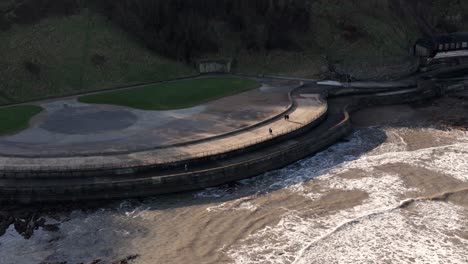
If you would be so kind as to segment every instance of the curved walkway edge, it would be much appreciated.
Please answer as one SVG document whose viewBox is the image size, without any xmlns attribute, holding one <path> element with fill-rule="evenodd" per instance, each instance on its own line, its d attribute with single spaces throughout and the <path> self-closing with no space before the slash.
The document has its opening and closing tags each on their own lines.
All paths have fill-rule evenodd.
<svg viewBox="0 0 468 264">
<path fill-rule="evenodd" d="M 203 138 L 168 145 L 156 146 L 150 146 L 143 148 L 128 150 L 117 150 L 109 152 L 91 153 L 84 153 L 68 154 L 64 153 L 59 155 L 57 154 L 51 155 L 46 153 L 42 154 L 29 155 L 13 154 L 4 153 L 0 151 L 0 157 L 32 158 L 51 158 L 74 157 L 110 156 L 135 153 L 136 153 L 168 148 L 189 146 L 188 145 L 201 143 L 225 138 L 249 131 L 266 125 L 274 121 L 283 117 L 284 115 L 289 114 L 297 107 L 297 101 L 293 97 L 294 92 L 301 88 L 303 85 L 301 84 L 289 90 L 288 95 L 289 104 L 286 109 L 275 115 L 269 117 L 257 123 L 221 134 Z M 1 169 L 1 162 L 0 167 Z"/>
<path fill-rule="evenodd" d="M 280 168 L 317 152 L 331 145 L 344 136 L 350 133 L 352 128 L 349 118 L 349 113 L 358 109 L 374 105 L 386 104 L 405 103 L 432 97 L 437 95 L 437 87 L 428 83 L 416 88 L 408 88 L 382 93 L 378 92 L 370 95 L 351 95 L 329 99 L 327 112 L 309 124 L 279 137 L 230 152 L 193 159 L 188 161 L 176 162 L 155 166 L 148 166 L 102 170 L 68 171 L 49 171 L 41 173 L 29 171 L 0 171 L 0 202 L 19 202 L 24 203 L 66 201 L 138 197 L 197 189 L 221 184 L 257 175 L 264 172 Z"/>
</svg>

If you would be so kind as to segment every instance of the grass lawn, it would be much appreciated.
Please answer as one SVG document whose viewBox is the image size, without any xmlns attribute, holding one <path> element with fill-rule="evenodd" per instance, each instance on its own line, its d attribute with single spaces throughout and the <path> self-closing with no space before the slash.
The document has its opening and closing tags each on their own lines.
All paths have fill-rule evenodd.
<svg viewBox="0 0 468 264">
<path fill-rule="evenodd" d="M 22 106 L 17 106 L 2 108 L 0 108 L 0 135 L 10 134 L 24 129 L 28 127 L 30 119 L 39 113 L 43 110 L 40 106 L 27 105 Z"/>
<path fill-rule="evenodd" d="M 237 78 L 207 78 L 179 81 L 131 89 L 111 92 L 107 92 L 86 96 L 80 97 L 79 101 L 85 103 L 118 105 L 123 106 L 146 110 L 170 110 L 191 107 L 209 101 L 248 90 L 259 87 L 259 83 L 253 80 Z"/>
</svg>

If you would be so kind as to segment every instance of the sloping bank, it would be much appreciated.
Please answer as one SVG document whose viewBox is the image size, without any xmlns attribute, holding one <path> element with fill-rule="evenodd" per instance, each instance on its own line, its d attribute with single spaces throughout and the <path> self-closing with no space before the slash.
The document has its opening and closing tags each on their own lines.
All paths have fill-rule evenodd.
<svg viewBox="0 0 468 264">
<path fill-rule="evenodd" d="M 358 91 L 344 95 L 336 96 L 334 92 L 325 92 L 324 97 L 328 97 L 328 112 L 310 124 L 289 134 L 264 142 L 260 145 L 253 146 L 228 153 L 182 162 L 156 166 L 148 166 L 134 169 L 129 173 L 121 173 L 121 169 L 76 171 L 71 171 L 67 173 L 50 171 L 42 176 L 33 175 L 23 172 L 0 172 L 0 202 L 18 202 L 23 203 L 122 198 L 138 197 L 191 190 L 213 186 L 254 176 L 269 171 L 283 167 L 317 152 L 333 144 L 343 137 L 350 133 L 352 129 L 349 118 L 349 113 L 358 109 L 374 105 L 405 103 L 421 100 L 436 96 L 439 92 L 437 87 L 431 82 L 420 82 L 417 87 L 400 89 L 392 88 L 392 92 L 377 92 L 371 95 L 368 88 L 365 95 L 359 95 Z M 187 173 L 183 170 L 186 163 L 190 169 Z"/>
</svg>

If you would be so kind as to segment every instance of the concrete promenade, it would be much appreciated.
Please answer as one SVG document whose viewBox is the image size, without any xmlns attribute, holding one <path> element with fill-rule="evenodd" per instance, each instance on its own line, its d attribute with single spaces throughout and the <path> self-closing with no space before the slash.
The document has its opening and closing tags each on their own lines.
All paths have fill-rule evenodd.
<svg viewBox="0 0 468 264">
<path fill-rule="evenodd" d="M 87 104 L 78 102 L 76 97 L 35 102 L 45 110 L 41 114 L 35 117 L 30 127 L 14 135 L 0 137 L 0 156 L 46 157 L 83 156 L 110 155 L 168 147 L 177 144 L 187 143 L 219 136 L 238 131 L 269 120 L 288 110 L 291 104 L 289 92 L 300 84 L 296 81 L 258 78 L 257 81 L 262 85 L 258 88 L 188 108 L 164 111 L 147 111 L 125 107 L 100 104 Z"/>
<path fill-rule="evenodd" d="M 436 96 L 438 91 L 433 82 L 422 82 L 414 87 L 397 87 L 393 84 L 387 87 L 365 88 L 365 93 L 349 91 L 340 94 L 336 89 L 315 83 L 309 83 L 293 91 L 291 106 L 279 114 L 256 125 L 214 138 L 149 150 L 108 155 L 39 158 L 35 157 L 0 157 L 0 201 L 26 203 L 139 197 L 144 196 L 190 190 L 212 186 L 250 177 L 285 166 L 319 151 L 327 147 L 349 133 L 352 129 L 349 119 L 349 112 L 361 108 L 374 105 L 404 103 Z M 285 113 L 289 114 L 290 121 L 282 119 Z M 269 128 L 273 129 L 273 135 L 268 134 Z"/>
<path fill-rule="evenodd" d="M 225 134 L 214 138 L 209 138 L 192 143 L 188 141 L 181 145 L 170 145 L 152 150 L 142 151 L 132 151 L 127 153 L 111 155 L 98 155 L 42 158 L 38 157 L 14 157 L 4 156 L 0 157 L 0 171 L 29 171 L 52 170 L 61 171 L 100 168 L 118 168 L 155 165 L 161 164 L 178 162 L 203 157 L 212 156 L 235 150 L 241 149 L 280 137 L 306 126 L 327 112 L 327 103 L 316 94 L 294 94 L 292 98 L 295 102 L 291 108 L 283 113 L 288 114 L 290 118 L 288 121 L 284 119 L 283 114 L 260 124 L 259 126 L 254 126 L 236 131 L 236 133 Z M 270 127 L 274 133 L 269 134 Z"/>
</svg>

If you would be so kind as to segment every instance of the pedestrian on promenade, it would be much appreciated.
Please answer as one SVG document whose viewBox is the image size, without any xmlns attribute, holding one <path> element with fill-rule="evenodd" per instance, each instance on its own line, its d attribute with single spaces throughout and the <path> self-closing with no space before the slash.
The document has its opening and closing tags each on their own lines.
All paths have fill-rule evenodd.
<svg viewBox="0 0 468 264">
<path fill-rule="evenodd" d="M 269 128 L 269 134 L 272 135 L 273 133 L 273 132 L 272 128 Z"/>
</svg>

